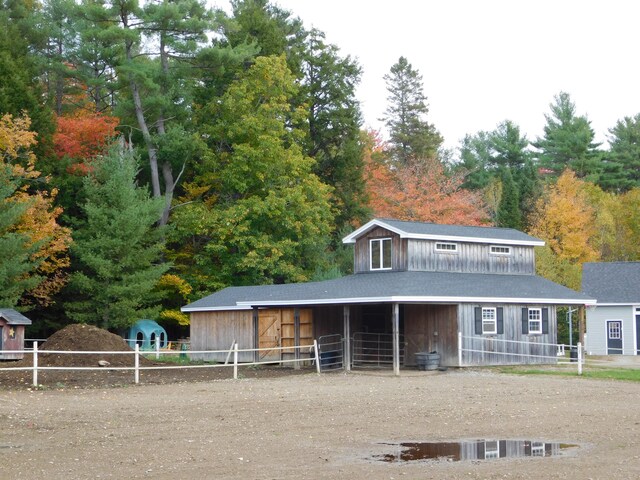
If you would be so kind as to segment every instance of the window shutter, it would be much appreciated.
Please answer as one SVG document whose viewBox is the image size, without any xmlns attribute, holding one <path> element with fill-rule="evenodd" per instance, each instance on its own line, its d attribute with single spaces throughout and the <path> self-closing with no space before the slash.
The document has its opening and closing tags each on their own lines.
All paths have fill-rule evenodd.
<svg viewBox="0 0 640 480">
<path fill-rule="evenodd" d="M 482 311 L 481 307 L 475 307 L 475 334 L 477 335 L 481 335 L 482 333 Z"/>
<path fill-rule="evenodd" d="M 527 334 L 529 333 L 528 324 L 528 308 L 522 308 L 522 332 L 523 334 Z"/>
<path fill-rule="evenodd" d="M 504 334 L 504 327 L 503 312 L 503 308 L 499 306 L 496 310 L 497 322 L 497 326 L 496 324 L 497 330 L 497 334 Z"/>
<path fill-rule="evenodd" d="M 548 334 L 549 332 L 549 315 L 548 308 L 543 308 L 542 311 L 542 334 Z"/>
</svg>

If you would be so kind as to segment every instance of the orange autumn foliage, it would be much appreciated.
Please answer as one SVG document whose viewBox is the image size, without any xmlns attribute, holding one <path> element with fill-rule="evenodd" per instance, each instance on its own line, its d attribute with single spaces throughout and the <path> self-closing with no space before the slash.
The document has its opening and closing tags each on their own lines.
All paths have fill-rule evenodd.
<svg viewBox="0 0 640 480">
<path fill-rule="evenodd" d="M 30 130 L 30 119 L 26 116 L 14 119 L 11 115 L 4 115 L 0 120 L 0 161 L 11 168 L 12 176 L 17 179 L 21 179 L 23 185 L 4 201 L 24 204 L 26 208 L 17 223 L 12 227 L 12 231 L 25 234 L 28 239 L 27 247 L 37 247 L 31 256 L 38 266 L 31 274 L 41 277 L 40 282 L 24 296 L 21 303 L 25 305 L 46 305 L 51 303 L 53 294 L 58 292 L 66 283 L 67 275 L 64 270 L 69 265 L 68 248 L 71 242 L 71 233 L 69 229 L 58 224 L 57 219 L 62 212 L 62 208 L 52 206 L 57 193 L 55 189 L 50 192 L 42 191 L 33 191 L 28 187 L 34 183 L 25 181 L 40 179 L 40 173 L 33 168 L 36 159 L 30 148 L 36 143 L 36 134 Z"/>
<path fill-rule="evenodd" d="M 83 175 L 88 172 L 84 161 L 93 158 L 105 152 L 111 142 L 117 134 L 116 129 L 119 123 L 119 118 L 98 113 L 88 113 L 84 112 L 68 116 L 61 116 L 57 118 L 57 130 L 54 136 L 54 149 L 58 158 L 68 157 L 76 162 L 69 169 L 71 173 Z"/>
<path fill-rule="evenodd" d="M 376 217 L 391 218 L 402 220 L 464 225 L 489 225 L 489 216 L 481 195 L 461 188 L 463 178 L 458 175 L 447 176 L 442 163 L 436 159 L 431 159 L 406 165 L 391 165 L 387 163 L 383 145 L 375 133 L 370 135 L 370 140 L 365 157 L 366 185 L 370 200 L 369 205 Z"/>
</svg>

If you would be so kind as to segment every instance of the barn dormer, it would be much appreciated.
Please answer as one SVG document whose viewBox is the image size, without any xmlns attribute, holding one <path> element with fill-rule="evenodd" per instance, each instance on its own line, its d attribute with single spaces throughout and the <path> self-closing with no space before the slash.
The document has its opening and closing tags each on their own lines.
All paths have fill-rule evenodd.
<svg viewBox="0 0 640 480">
<path fill-rule="evenodd" d="M 520 274 L 533 275 L 535 271 L 535 260 L 534 247 L 544 245 L 543 241 L 514 229 L 490 227 L 444 225 L 420 222 L 412 222 L 384 219 L 374 219 L 344 238 L 342 242 L 355 244 L 354 255 L 354 273 L 386 271 L 437 271 L 448 272 Z"/>
</svg>

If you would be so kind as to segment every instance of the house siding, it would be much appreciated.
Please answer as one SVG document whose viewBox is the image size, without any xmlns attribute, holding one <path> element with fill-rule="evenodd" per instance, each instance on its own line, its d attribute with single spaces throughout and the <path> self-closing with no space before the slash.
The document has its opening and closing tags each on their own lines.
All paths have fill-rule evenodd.
<svg viewBox="0 0 640 480">
<path fill-rule="evenodd" d="M 486 244 L 462 242 L 455 242 L 458 246 L 458 251 L 454 253 L 436 251 L 435 247 L 440 241 L 409 239 L 407 248 L 408 264 L 408 271 L 434 271 L 474 273 L 509 274 L 520 274 L 533 275 L 535 271 L 535 257 L 533 247 L 519 246 L 510 246 L 511 250 L 510 255 L 499 255 L 490 253 L 490 247 L 498 244 Z"/>
<path fill-rule="evenodd" d="M 459 323 L 463 338 L 462 343 L 463 350 L 462 361 L 462 366 L 481 365 L 499 365 L 537 363 L 556 363 L 557 322 L 555 306 L 545 305 L 459 304 L 458 309 Z M 485 335 L 475 333 L 475 307 L 503 307 L 504 330 L 503 334 Z M 548 308 L 549 323 L 548 334 L 522 334 L 522 307 L 535 308 Z M 531 358 L 526 355 L 542 356 L 546 358 Z"/>
<path fill-rule="evenodd" d="M 587 309 L 586 318 L 586 325 L 587 341 L 586 350 L 588 355 L 607 355 L 607 338 L 608 336 L 606 324 L 607 320 L 622 320 L 623 352 L 624 355 L 635 355 L 635 327 L 634 306 L 602 306 L 592 309 Z"/>
</svg>

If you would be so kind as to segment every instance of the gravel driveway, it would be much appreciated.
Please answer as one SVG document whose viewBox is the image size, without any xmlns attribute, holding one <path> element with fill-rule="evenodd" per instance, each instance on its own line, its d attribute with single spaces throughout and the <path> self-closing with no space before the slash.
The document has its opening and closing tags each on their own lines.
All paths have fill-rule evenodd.
<svg viewBox="0 0 640 480">
<path fill-rule="evenodd" d="M 404 371 L 399 379 L 386 372 L 329 373 L 318 376 L 312 373 L 285 377 L 107 388 L 28 391 L 22 389 L 0 390 L 0 479 L 121 479 L 138 478 L 171 479 L 510 479 L 640 479 L 640 384 L 594 380 L 575 377 L 521 376 L 469 370 L 443 372 Z M 524 439 L 578 444 L 571 454 L 555 457 L 453 462 L 449 461 L 383 462 L 372 457 L 392 451 L 395 443 L 458 440 L 463 439 Z"/>
</svg>

